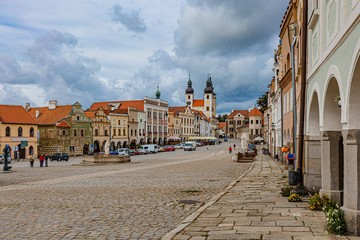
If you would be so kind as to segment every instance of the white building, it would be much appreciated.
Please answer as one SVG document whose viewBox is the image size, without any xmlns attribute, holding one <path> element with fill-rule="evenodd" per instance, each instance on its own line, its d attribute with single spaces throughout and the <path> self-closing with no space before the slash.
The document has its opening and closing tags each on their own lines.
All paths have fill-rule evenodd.
<svg viewBox="0 0 360 240">
<path fill-rule="evenodd" d="M 347 231 L 360 235 L 360 93 L 360 0 L 314 0 L 309 2 L 308 15 L 308 33 L 307 80 L 305 128 L 305 163 L 304 182 L 306 186 L 317 186 L 321 192 L 340 204 L 345 212 L 345 217 L 347 221 Z"/>
</svg>

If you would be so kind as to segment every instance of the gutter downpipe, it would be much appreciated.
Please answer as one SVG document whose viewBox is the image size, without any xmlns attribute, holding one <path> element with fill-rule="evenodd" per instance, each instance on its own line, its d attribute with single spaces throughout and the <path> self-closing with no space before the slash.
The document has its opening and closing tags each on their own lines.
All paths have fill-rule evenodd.
<svg viewBox="0 0 360 240">
<path fill-rule="evenodd" d="M 291 57 L 292 75 L 292 81 L 293 99 L 293 143 L 294 147 L 293 148 L 295 156 L 296 156 L 296 149 L 297 143 L 296 145 L 297 127 L 297 118 L 296 99 L 296 90 L 295 77 L 295 73 L 294 52 L 294 46 L 296 42 L 297 38 L 295 35 L 291 44 Z M 296 163 L 293 164 L 296 165 Z M 298 167 L 297 165 L 296 167 Z"/>
<path fill-rule="evenodd" d="M 303 155 L 304 149 L 304 136 L 305 114 L 305 107 L 306 89 L 307 61 L 307 57 L 306 53 L 307 49 L 307 22 L 308 0 L 303 0 L 303 16 L 301 41 L 302 45 L 301 54 L 301 65 L 302 67 L 300 100 L 299 133 L 299 152 L 298 156 L 299 164 L 299 180 L 302 185 L 304 185 L 303 178 L 303 163 L 304 153 Z"/>
</svg>

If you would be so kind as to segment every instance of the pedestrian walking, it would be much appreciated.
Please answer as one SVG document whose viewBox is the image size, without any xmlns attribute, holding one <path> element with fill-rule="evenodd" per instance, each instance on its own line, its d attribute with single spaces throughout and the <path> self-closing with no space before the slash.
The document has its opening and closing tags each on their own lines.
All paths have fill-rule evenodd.
<svg viewBox="0 0 360 240">
<path fill-rule="evenodd" d="M 34 165 L 34 156 L 32 155 L 31 154 L 29 159 L 30 163 L 30 167 L 33 167 Z"/>
<path fill-rule="evenodd" d="M 46 153 L 44 160 L 45 158 L 45 167 L 48 167 L 48 160 L 49 158 L 47 154 Z"/>
<path fill-rule="evenodd" d="M 227 149 L 229 150 L 229 154 L 233 153 L 232 152 L 232 150 L 231 146 Z"/>
<path fill-rule="evenodd" d="M 236 144 L 232 145 L 234 146 L 234 151 L 236 148 Z"/>
<path fill-rule="evenodd" d="M 40 167 L 43 167 L 44 162 L 45 158 L 43 154 L 41 154 L 39 158 L 40 163 Z"/>
</svg>

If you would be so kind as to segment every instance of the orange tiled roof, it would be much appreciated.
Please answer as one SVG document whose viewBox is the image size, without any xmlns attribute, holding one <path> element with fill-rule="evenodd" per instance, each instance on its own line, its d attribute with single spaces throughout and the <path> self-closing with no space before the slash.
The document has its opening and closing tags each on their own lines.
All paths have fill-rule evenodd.
<svg viewBox="0 0 360 240">
<path fill-rule="evenodd" d="M 140 111 L 144 111 L 144 100 L 130 100 L 122 101 L 118 100 L 116 101 L 98 102 L 93 103 L 90 108 L 91 111 L 94 111 L 101 107 L 105 110 L 108 110 L 109 108 L 109 104 L 114 103 L 120 103 L 120 105 L 118 109 L 128 109 L 128 107 L 132 107 L 135 108 Z M 116 108 L 114 111 L 116 112 Z"/>
<path fill-rule="evenodd" d="M 255 107 L 250 111 L 249 116 L 263 116 L 263 114 Z"/>
<path fill-rule="evenodd" d="M 30 116 L 39 124 L 42 125 L 51 125 L 56 123 L 62 120 L 68 116 L 72 110 L 72 105 L 64 105 L 62 106 L 58 106 L 57 105 L 55 109 L 50 109 L 47 107 L 31 108 L 29 111 Z M 36 119 L 36 113 L 37 109 L 39 111 L 39 115 Z"/>
<path fill-rule="evenodd" d="M 57 123 L 57 127 L 62 128 L 70 128 L 71 127 L 67 122 L 63 120 L 64 121 L 61 121 L 58 125 Z"/>
<path fill-rule="evenodd" d="M 86 116 L 87 117 L 91 119 L 94 118 L 96 112 L 94 111 L 86 111 L 84 112 Z"/>
<path fill-rule="evenodd" d="M 204 100 L 202 100 L 194 99 L 193 102 L 193 106 L 196 107 L 203 107 L 204 105 Z"/>
<path fill-rule="evenodd" d="M 219 129 L 223 129 L 226 125 L 226 122 L 219 122 L 218 125 L 219 125 Z"/>
<path fill-rule="evenodd" d="M 23 107 L 19 105 L 0 105 L 0 121 L 1 123 L 26 124 L 36 124 L 36 122 L 35 121 Z"/>
<path fill-rule="evenodd" d="M 228 119 L 233 119 L 234 117 L 235 116 L 239 114 L 239 113 L 245 117 L 246 118 L 247 118 L 249 113 L 248 110 L 233 110 L 227 118 Z"/>
<path fill-rule="evenodd" d="M 185 112 L 185 108 L 187 107 L 184 106 L 180 106 L 176 107 L 169 107 L 169 110 L 167 111 L 176 113 L 177 111 L 180 112 Z"/>
</svg>

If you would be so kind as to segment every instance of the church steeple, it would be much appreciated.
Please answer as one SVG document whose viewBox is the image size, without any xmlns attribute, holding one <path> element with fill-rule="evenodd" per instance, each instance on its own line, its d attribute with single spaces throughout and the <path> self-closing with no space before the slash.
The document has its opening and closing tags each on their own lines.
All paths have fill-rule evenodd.
<svg viewBox="0 0 360 240">
<path fill-rule="evenodd" d="M 194 89 L 192 88 L 191 73 L 189 73 L 188 87 L 187 88 L 185 93 L 188 94 L 193 94 L 194 93 Z"/>
<path fill-rule="evenodd" d="M 213 93 L 213 88 L 214 90 L 211 78 L 211 74 L 208 74 L 208 78 L 206 82 L 206 88 L 204 89 L 204 93 Z"/>
<path fill-rule="evenodd" d="M 159 90 L 159 86 L 157 86 L 157 90 L 155 94 L 156 95 L 156 99 L 160 99 L 161 94 Z"/>
</svg>

